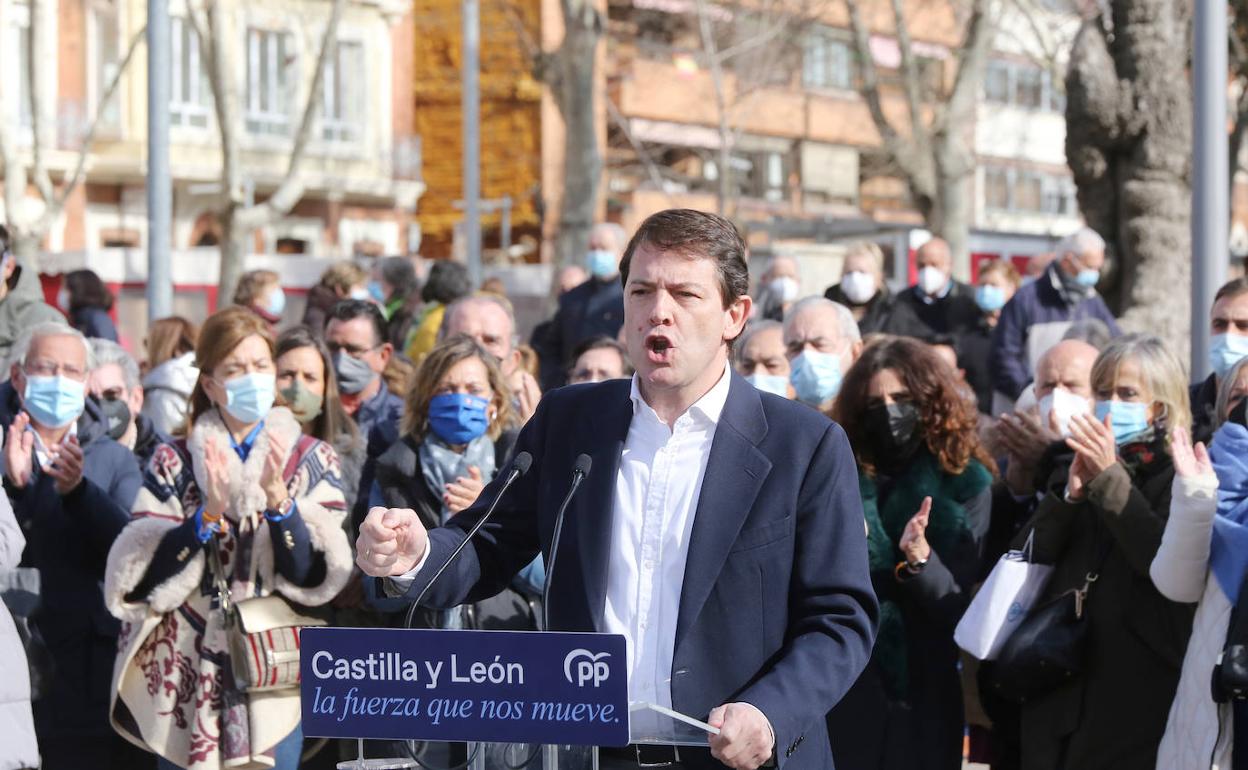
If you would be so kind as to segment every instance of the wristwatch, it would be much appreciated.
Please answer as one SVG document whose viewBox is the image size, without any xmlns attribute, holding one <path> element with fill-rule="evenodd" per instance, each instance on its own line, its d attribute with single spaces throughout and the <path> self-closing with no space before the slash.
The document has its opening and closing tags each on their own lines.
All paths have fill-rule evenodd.
<svg viewBox="0 0 1248 770">
<path fill-rule="evenodd" d="M 923 572 L 929 560 L 928 557 L 915 562 L 906 561 L 906 569 L 912 574 L 917 575 Z"/>
<path fill-rule="evenodd" d="M 280 521 L 289 516 L 294 506 L 294 501 L 293 497 L 288 497 L 271 510 L 273 515 L 269 516 L 266 512 L 266 517 L 273 521 Z"/>
</svg>

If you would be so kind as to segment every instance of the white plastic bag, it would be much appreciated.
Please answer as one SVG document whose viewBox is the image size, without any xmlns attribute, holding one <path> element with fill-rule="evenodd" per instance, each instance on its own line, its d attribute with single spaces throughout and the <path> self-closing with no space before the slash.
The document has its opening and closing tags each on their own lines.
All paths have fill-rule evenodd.
<svg viewBox="0 0 1248 770">
<path fill-rule="evenodd" d="M 1027 616 L 1045 588 L 1053 570 L 1051 565 L 1038 564 L 1031 561 L 1031 536 L 1021 551 L 1011 551 L 1002 556 L 977 593 L 955 629 L 954 639 L 957 645 L 971 655 L 980 660 L 994 660 L 1009 637 Z"/>
</svg>

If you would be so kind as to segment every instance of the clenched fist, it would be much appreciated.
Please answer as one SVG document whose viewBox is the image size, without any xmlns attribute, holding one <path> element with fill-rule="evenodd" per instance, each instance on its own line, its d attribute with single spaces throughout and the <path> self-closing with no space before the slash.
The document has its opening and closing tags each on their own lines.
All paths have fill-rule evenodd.
<svg viewBox="0 0 1248 770">
<path fill-rule="evenodd" d="M 356 542 L 357 564 L 365 574 L 375 577 L 384 577 L 401 575 L 412 570 L 424 558 L 428 545 L 428 534 L 415 512 L 410 509 L 391 509 L 373 507 L 360 527 L 359 535 Z"/>
</svg>

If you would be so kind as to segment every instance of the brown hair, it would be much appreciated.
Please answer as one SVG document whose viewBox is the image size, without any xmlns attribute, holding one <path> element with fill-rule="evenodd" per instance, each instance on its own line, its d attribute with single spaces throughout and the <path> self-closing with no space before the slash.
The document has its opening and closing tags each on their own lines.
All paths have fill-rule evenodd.
<svg viewBox="0 0 1248 770">
<path fill-rule="evenodd" d="M 64 284 L 69 296 L 69 310 L 72 312 L 85 307 L 97 307 L 106 310 L 110 310 L 114 303 L 114 297 L 97 274 L 93 271 L 88 269 L 81 269 L 68 272 L 64 278 Z"/>
<path fill-rule="evenodd" d="M 191 395 L 188 416 L 189 423 L 192 427 L 199 416 L 214 407 L 203 387 L 203 378 L 211 376 L 212 371 L 241 343 L 250 336 L 260 336 L 266 343 L 272 356 L 275 349 L 274 340 L 266 323 L 252 312 L 242 307 L 229 307 L 214 314 L 207 319 L 202 327 L 196 352 L 196 366 L 201 372 Z"/>
<path fill-rule="evenodd" d="M 311 435 L 337 448 L 338 439 L 344 435 L 349 437 L 350 443 L 355 444 L 359 438 L 358 429 L 342 407 L 332 358 L 324 342 L 316 338 L 307 326 L 296 326 L 282 333 L 276 340 L 275 361 L 287 353 L 301 348 L 311 348 L 316 351 L 322 361 L 324 385 L 322 412 L 312 421 Z"/>
<path fill-rule="evenodd" d="M 971 459 L 976 459 L 992 473 L 996 472 L 995 463 L 980 442 L 978 434 L 978 419 L 973 406 L 957 389 L 954 374 L 929 346 L 915 339 L 896 337 L 882 340 L 867 347 L 847 374 L 831 415 L 844 429 L 861 467 L 869 474 L 874 474 L 878 459 L 872 455 L 872 444 L 867 437 L 868 429 L 864 422 L 869 383 L 876 374 L 885 370 L 893 370 L 905 385 L 917 409 L 925 443 L 946 473 L 957 475 L 965 470 Z"/>
<path fill-rule="evenodd" d="M 422 440 L 429 431 L 428 410 L 438 384 L 452 367 L 462 361 L 475 358 L 481 361 L 485 366 L 490 387 L 494 394 L 496 415 L 490 422 L 487 434 L 491 440 L 497 440 L 504 429 L 514 426 L 517 422 L 509 388 L 496 359 L 474 340 L 464 335 L 455 335 L 439 344 L 428 353 L 416 371 L 406 394 L 402 433 Z"/>
<path fill-rule="evenodd" d="M 1018 271 L 1011 262 L 1005 259 L 994 259 L 982 265 L 979 271 L 979 278 L 981 280 L 994 274 L 999 274 L 1013 286 L 1016 291 L 1021 286 L 1021 277 Z"/>
<path fill-rule="evenodd" d="M 320 284 L 325 287 L 336 291 L 345 296 L 352 287 L 363 283 L 368 279 L 368 274 L 362 266 L 350 261 L 341 261 L 333 264 L 324 271 L 320 279 Z"/>
<path fill-rule="evenodd" d="M 652 215 L 642 222 L 626 248 L 619 266 L 622 285 L 627 286 L 631 260 L 637 249 L 644 245 L 688 256 L 708 258 L 714 261 L 718 275 L 723 306 L 727 308 L 740 297 L 748 294 L 749 282 L 745 243 L 735 226 L 728 220 L 715 214 L 689 209 L 669 209 Z"/>
<path fill-rule="evenodd" d="M 270 270 L 262 269 L 244 273 L 240 278 L 233 297 L 233 304 L 243 307 L 249 307 L 262 299 L 262 294 L 264 290 L 279 283 L 281 277 L 275 272 Z"/>
<path fill-rule="evenodd" d="M 146 346 L 147 360 L 149 367 L 154 368 L 167 361 L 195 350 L 199 334 L 197 327 L 183 316 L 171 316 L 153 321 L 149 327 Z"/>
<path fill-rule="evenodd" d="M 1232 280 L 1221 286 L 1215 295 L 1214 302 L 1227 298 L 1233 299 L 1245 293 L 1248 293 L 1248 277 L 1241 277 Z"/>
</svg>

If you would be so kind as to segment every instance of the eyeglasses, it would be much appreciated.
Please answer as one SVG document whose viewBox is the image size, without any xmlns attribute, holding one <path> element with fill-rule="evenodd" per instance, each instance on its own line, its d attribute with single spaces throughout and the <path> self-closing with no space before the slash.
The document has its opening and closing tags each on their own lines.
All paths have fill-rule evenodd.
<svg viewBox="0 0 1248 770">
<path fill-rule="evenodd" d="M 46 360 L 38 360 L 25 363 L 23 368 L 28 376 L 53 377 L 59 374 L 78 381 L 86 381 L 86 371 L 82 367 L 66 364 L 60 364 L 54 361 Z"/>
<path fill-rule="evenodd" d="M 382 343 L 372 347 L 363 348 L 354 346 L 340 344 L 331 342 L 327 342 L 327 347 L 332 356 L 340 352 L 344 352 L 355 358 L 359 358 L 381 348 L 385 344 Z"/>
</svg>

